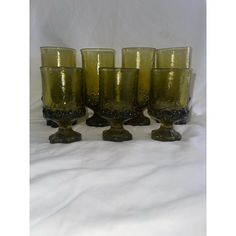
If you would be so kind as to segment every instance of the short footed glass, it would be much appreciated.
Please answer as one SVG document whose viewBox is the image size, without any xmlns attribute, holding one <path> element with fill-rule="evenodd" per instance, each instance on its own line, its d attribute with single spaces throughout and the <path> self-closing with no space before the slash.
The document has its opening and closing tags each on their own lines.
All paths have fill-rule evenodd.
<svg viewBox="0 0 236 236">
<path fill-rule="evenodd" d="M 85 123 L 89 126 L 102 127 L 109 125 L 108 121 L 100 116 L 98 112 L 99 100 L 99 67 L 107 67 L 111 68 L 114 67 L 115 61 L 115 50 L 108 48 L 85 48 L 81 50 L 82 59 L 83 75 L 85 86 L 85 100 L 86 106 L 93 110 L 94 112 L 93 116 L 87 119 Z"/>
<path fill-rule="evenodd" d="M 136 110 L 137 114 L 137 116 L 136 117 L 125 122 L 125 124 L 127 124 L 135 126 L 140 126 L 149 125 L 151 120 L 147 117 L 143 115 L 143 111 L 146 107 L 149 99 L 150 87 L 151 74 L 151 70 L 154 66 L 154 64 L 155 48 L 143 47 L 130 47 L 126 48 L 122 48 L 122 67 L 125 68 L 134 68 L 139 69 L 138 85 L 137 104 Z"/>
<path fill-rule="evenodd" d="M 186 108 L 188 103 L 189 95 L 189 82 L 191 75 L 191 69 L 181 69 L 171 68 L 165 69 L 152 69 L 151 86 L 150 97 L 150 101 L 148 105 L 148 113 L 156 120 L 160 121 L 161 125 L 159 129 L 152 131 L 151 136 L 152 140 L 167 141 L 176 141 L 181 139 L 181 135 L 173 128 L 173 123 L 184 118 L 187 114 Z"/>
<path fill-rule="evenodd" d="M 80 117 L 85 116 L 85 108 L 83 98 L 82 68 L 60 67 L 41 67 L 42 82 L 43 106 L 43 113 L 45 118 L 53 121 L 58 124 L 59 127 L 57 132 L 49 137 L 50 143 L 69 143 L 81 140 L 81 134 L 71 129 L 72 123 Z"/>
<path fill-rule="evenodd" d="M 109 121 L 111 128 L 103 132 L 103 140 L 118 142 L 131 140 L 132 137 L 131 133 L 123 128 L 123 122 L 136 116 L 135 108 L 137 103 L 137 87 L 138 73 L 138 69 L 118 68 L 100 68 L 100 82 L 99 86 L 100 92 L 99 107 L 99 111 L 100 115 Z"/>
</svg>

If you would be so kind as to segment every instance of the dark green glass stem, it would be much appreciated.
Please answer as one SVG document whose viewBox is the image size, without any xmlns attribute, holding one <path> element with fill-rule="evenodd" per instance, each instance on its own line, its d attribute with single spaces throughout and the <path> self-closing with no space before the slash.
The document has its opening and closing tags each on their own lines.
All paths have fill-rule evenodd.
<svg viewBox="0 0 236 236">
<path fill-rule="evenodd" d="M 107 141 L 119 142 L 131 140 L 132 139 L 132 135 L 126 130 L 124 129 L 122 121 L 117 121 L 111 120 L 113 121 L 110 121 L 111 128 L 107 130 L 103 131 L 103 139 Z"/>
<path fill-rule="evenodd" d="M 151 134 L 151 138 L 154 140 L 163 141 L 176 141 L 181 140 L 181 136 L 178 132 L 174 130 L 173 126 L 173 122 L 166 121 L 162 121 L 160 128 L 156 130 L 153 130 Z"/>
<path fill-rule="evenodd" d="M 59 121 L 58 124 L 59 128 L 58 128 L 57 132 L 50 136 L 49 137 L 50 143 L 70 143 L 74 142 L 82 140 L 81 139 L 81 134 L 77 132 L 72 129 L 72 125 L 71 122 L 67 121 Z"/>
</svg>

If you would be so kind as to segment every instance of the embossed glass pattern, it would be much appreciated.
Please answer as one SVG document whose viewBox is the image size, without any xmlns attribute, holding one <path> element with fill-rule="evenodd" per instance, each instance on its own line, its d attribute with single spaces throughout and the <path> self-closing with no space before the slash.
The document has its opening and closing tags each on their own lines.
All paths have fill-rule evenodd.
<svg viewBox="0 0 236 236">
<path fill-rule="evenodd" d="M 158 130 L 153 130 L 151 134 L 152 139 L 162 141 L 173 141 L 180 140 L 181 136 L 178 132 L 173 129 L 173 123 L 184 118 L 187 114 L 187 107 L 189 96 L 189 83 L 191 75 L 191 70 L 187 69 L 182 69 L 171 68 L 167 69 L 152 69 L 151 85 L 150 96 L 150 101 L 148 107 L 148 113 L 157 120 L 161 121 L 161 126 Z"/>
<path fill-rule="evenodd" d="M 103 139 L 110 141 L 126 141 L 132 139 L 132 135 L 128 131 L 124 129 L 122 124 L 124 121 L 134 117 L 136 114 L 135 110 L 135 106 L 137 102 L 137 87 L 138 73 L 138 69 L 110 68 L 100 68 L 100 100 L 99 105 L 100 111 L 100 115 L 109 121 L 111 128 L 103 132 Z"/>
<path fill-rule="evenodd" d="M 114 67 L 115 59 L 115 50 L 106 48 L 87 48 L 85 49 L 81 49 L 82 58 L 83 76 L 85 84 L 85 97 L 86 105 L 94 111 L 94 115 L 86 120 L 86 124 L 90 126 L 101 127 L 109 125 L 107 121 L 98 114 L 99 96 L 99 67 Z"/>
<path fill-rule="evenodd" d="M 69 143 L 81 140 L 81 134 L 77 132 L 72 130 L 71 125 L 75 121 L 80 117 L 85 116 L 85 108 L 83 98 L 82 68 L 58 67 L 41 67 L 42 83 L 42 89 L 43 113 L 46 118 L 51 120 L 57 123 L 59 127 L 58 131 L 54 134 L 49 137 L 50 143 Z"/>
<path fill-rule="evenodd" d="M 150 124 L 150 120 L 149 118 L 144 116 L 142 111 L 146 108 L 149 97 L 150 88 L 151 70 L 154 66 L 154 62 L 155 48 L 141 47 L 130 47 L 128 48 L 123 48 L 122 51 L 122 67 L 127 68 L 134 68 L 139 69 L 138 85 L 138 89 L 137 100 L 138 101 L 136 109 L 137 115 L 137 117 L 130 120 L 126 122 L 126 124 L 143 126 L 141 125 L 148 125 Z"/>
</svg>

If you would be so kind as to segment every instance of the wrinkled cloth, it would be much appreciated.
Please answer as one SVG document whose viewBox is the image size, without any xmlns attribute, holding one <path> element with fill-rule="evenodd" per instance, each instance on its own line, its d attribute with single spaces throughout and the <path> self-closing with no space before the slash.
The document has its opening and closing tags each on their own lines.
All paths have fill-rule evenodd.
<svg viewBox="0 0 236 236">
<path fill-rule="evenodd" d="M 30 106 L 30 153 L 31 178 L 30 180 L 31 236 L 165 236 L 205 236 L 205 192 L 206 122 L 205 89 L 206 85 L 205 68 L 205 1 L 201 0 L 99 0 L 72 0 L 68 1 L 60 0 L 31 0 L 31 52 L 30 91 L 31 95 Z M 42 114 L 41 92 L 40 57 L 39 46 L 62 46 L 77 48 L 77 65 L 81 67 L 81 59 L 79 49 L 85 47 L 111 47 L 116 49 L 116 65 L 120 66 L 121 48 L 129 46 L 148 46 L 159 48 L 177 46 L 192 46 L 193 50 L 192 59 L 192 67 L 196 75 L 191 96 L 190 106 L 192 115 L 190 122 L 186 125 L 175 125 L 176 130 L 182 134 L 182 140 L 175 142 L 159 142 L 151 139 L 151 131 L 161 126 L 153 120 L 150 126 L 141 127 L 125 126 L 133 135 L 133 140 L 120 143 L 107 142 L 102 140 L 102 131 L 109 127 L 100 128 L 88 127 L 85 123 L 85 116 L 72 128 L 82 134 L 82 141 L 69 144 L 50 144 L 47 138 L 57 130 L 47 126 Z M 87 116 L 91 116 L 92 112 L 88 110 Z"/>
</svg>

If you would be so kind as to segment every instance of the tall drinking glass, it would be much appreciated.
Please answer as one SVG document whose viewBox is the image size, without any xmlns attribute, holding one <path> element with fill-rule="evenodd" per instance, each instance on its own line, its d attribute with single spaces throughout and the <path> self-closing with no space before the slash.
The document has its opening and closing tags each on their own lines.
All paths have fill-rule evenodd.
<svg viewBox="0 0 236 236">
<path fill-rule="evenodd" d="M 44 47 L 40 47 L 41 55 L 41 61 L 43 68 L 44 66 L 49 67 L 76 67 L 76 49 L 64 47 L 56 47 L 46 46 Z M 46 119 L 47 121 L 47 125 L 55 128 L 59 126 L 54 122 L 52 120 Z M 73 123 L 76 124 L 77 120 Z"/>
<path fill-rule="evenodd" d="M 86 120 L 86 124 L 89 126 L 101 127 L 109 125 L 108 121 L 101 117 L 98 112 L 99 106 L 99 67 L 107 67 L 111 68 L 114 67 L 115 61 L 115 50 L 107 48 L 86 48 L 81 50 L 82 58 L 83 76 L 85 84 L 85 101 L 87 106 L 94 111 L 94 115 Z"/>
<path fill-rule="evenodd" d="M 189 69 L 191 68 L 191 64 L 192 48 L 190 47 L 173 47 L 171 48 L 164 48 L 156 49 L 155 56 L 155 68 L 182 68 Z M 185 116 L 183 120 L 180 120 L 175 123 L 177 124 L 185 124 L 189 121 L 190 113 L 188 105 L 187 105 L 186 109 L 188 113 L 189 114 Z"/>
<path fill-rule="evenodd" d="M 143 111 L 146 107 L 149 99 L 150 85 L 151 74 L 151 70 L 154 66 L 154 62 L 155 48 L 141 47 L 130 47 L 126 48 L 122 48 L 122 67 L 125 68 L 134 68 L 139 69 L 138 85 L 137 104 L 136 110 L 137 114 L 137 117 L 129 120 L 124 124 L 127 124 L 137 126 L 142 126 L 151 124 L 150 123 L 150 119 L 147 117 L 143 115 Z"/>
</svg>

